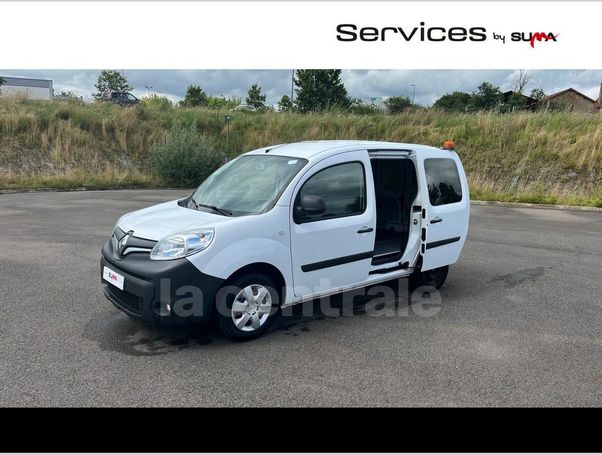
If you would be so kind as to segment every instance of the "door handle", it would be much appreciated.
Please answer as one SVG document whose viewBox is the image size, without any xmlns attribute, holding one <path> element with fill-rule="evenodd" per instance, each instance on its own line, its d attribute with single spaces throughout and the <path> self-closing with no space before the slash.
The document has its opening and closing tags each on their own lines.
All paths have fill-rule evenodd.
<svg viewBox="0 0 602 455">
<path fill-rule="evenodd" d="M 358 230 L 357 233 L 359 234 L 364 233 L 368 233 L 373 231 L 374 229 L 370 227 L 364 226 Z"/>
<path fill-rule="evenodd" d="M 439 223 L 443 221 L 440 217 L 438 217 L 430 221 L 430 224 L 434 224 Z"/>
</svg>

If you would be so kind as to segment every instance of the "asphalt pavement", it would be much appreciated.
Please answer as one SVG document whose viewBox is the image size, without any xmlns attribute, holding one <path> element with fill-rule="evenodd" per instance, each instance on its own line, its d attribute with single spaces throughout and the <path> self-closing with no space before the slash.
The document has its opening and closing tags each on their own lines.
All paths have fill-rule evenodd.
<svg viewBox="0 0 602 455">
<path fill-rule="evenodd" d="M 310 315 L 297 308 L 292 316 L 280 319 L 266 336 L 252 342 L 237 343 L 191 328 L 164 329 L 132 321 L 106 301 L 100 287 L 99 267 L 100 249 L 118 217 L 126 212 L 182 196 L 182 190 L 59 192 L 0 194 L 0 406 L 602 406 L 602 213 L 473 205 L 468 239 L 459 262 L 452 267 L 433 315 L 418 312 L 400 298 L 394 316 L 365 310 L 360 302 L 348 316 L 325 315 L 314 305 Z"/>
</svg>

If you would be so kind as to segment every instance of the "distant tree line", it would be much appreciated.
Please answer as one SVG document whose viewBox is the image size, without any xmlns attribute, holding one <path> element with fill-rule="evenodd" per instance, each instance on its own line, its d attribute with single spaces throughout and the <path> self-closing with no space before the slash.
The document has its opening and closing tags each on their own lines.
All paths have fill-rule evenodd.
<svg viewBox="0 0 602 455">
<path fill-rule="evenodd" d="M 318 70 L 296 70 L 293 77 L 294 99 L 285 94 L 277 103 L 278 111 L 292 111 L 304 113 L 329 110 L 347 111 L 360 114 L 377 112 L 385 110 L 393 115 L 411 109 L 425 109 L 404 95 L 388 97 L 381 107 L 367 105 L 360 99 L 350 97 L 342 80 L 340 69 L 320 69 Z M 513 91 L 504 93 L 498 87 L 488 82 L 482 82 L 473 93 L 457 91 L 444 95 L 435 101 L 432 107 L 452 112 L 470 112 L 494 110 L 509 111 L 531 108 L 546 96 L 541 88 L 533 88 L 528 97 L 522 94 L 531 80 L 529 73 L 522 70 L 517 73 L 512 83 Z M 232 109 L 240 105 L 242 100 L 235 97 L 228 98 L 209 95 L 198 85 L 191 85 L 187 88 L 184 98 L 177 104 L 182 107 L 202 107 L 218 109 Z M 96 91 L 93 96 L 98 100 L 105 91 L 131 91 L 132 87 L 122 73 L 112 70 L 102 70 L 95 85 Z M 249 88 L 245 103 L 257 111 L 266 111 L 274 108 L 266 104 L 266 95 L 262 92 L 262 88 L 256 83 Z M 172 101 L 158 95 L 150 95 L 144 99 L 145 104 L 165 108 L 172 106 Z"/>
<path fill-rule="evenodd" d="M 486 111 L 490 110 L 507 111 L 530 109 L 536 108 L 543 100 L 545 96 L 543 89 L 539 88 L 533 88 L 528 97 L 524 93 L 526 88 L 532 79 L 531 74 L 525 70 L 519 70 L 514 76 L 511 82 L 512 89 L 504 94 L 499 87 L 487 82 L 481 83 L 474 92 L 470 93 L 457 91 L 444 95 L 435 101 L 432 107 L 454 112 L 463 112 Z"/>
<path fill-rule="evenodd" d="M 510 111 L 524 109 L 531 105 L 529 98 L 539 102 L 546 96 L 541 88 L 534 88 L 530 93 L 529 97 L 524 96 L 521 92 L 513 91 L 507 97 L 502 93 L 500 88 L 488 82 L 484 82 L 480 84 L 475 92 L 470 93 L 455 91 L 453 93 L 444 95 L 435 101 L 433 107 L 449 111 L 460 112 L 480 111 L 495 110 L 493 109 Z"/>
</svg>

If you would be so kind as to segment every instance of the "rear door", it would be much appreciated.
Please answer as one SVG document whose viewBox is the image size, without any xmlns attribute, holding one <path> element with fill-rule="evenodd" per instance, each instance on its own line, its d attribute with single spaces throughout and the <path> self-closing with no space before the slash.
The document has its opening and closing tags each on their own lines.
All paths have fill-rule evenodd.
<svg viewBox="0 0 602 455">
<path fill-rule="evenodd" d="M 363 282 L 367 280 L 374 247 L 376 219 L 374 205 L 374 188 L 369 157 L 367 151 L 353 151 L 332 156 L 321 161 L 309 169 L 296 186 L 291 203 L 291 246 L 295 296 L 304 298 Z M 304 195 L 313 195 L 323 199 L 326 209 L 324 213 L 314 216 L 299 216 L 297 208 L 300 204 L 300 198 Z"/>
<path fill-rule="evenodd" d="M 422 184 L 425 192 L 425 219 L 423 225 L 426 234 L 421 248 L 423 257 L 422 270 L 424 271 L 452 264 L 458 260 L 466 238 L 468 227 L 470 206 L 468 188 L 464 171 L 456 152 L 442 151 L 427 156 L 422 160 L 423 172 Z"/>
</svg>

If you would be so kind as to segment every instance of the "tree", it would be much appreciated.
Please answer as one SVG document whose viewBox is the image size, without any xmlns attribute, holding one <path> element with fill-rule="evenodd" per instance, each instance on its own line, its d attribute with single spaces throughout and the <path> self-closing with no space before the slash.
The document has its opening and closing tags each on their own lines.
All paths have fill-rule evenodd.
<svg viewBox="0 0 602 455">
<path fill-rule="evenodd" d="M 529 102 L 528 98 L 518 92 L 512 92 L 505 102 L 503 106 L 501 106 L 502 111 L 510 112 L 514 111 L 521 110 L 528 108 Z"/>
<path fill-rule="evenodd" d="M 520 70 L 513 79 L 512 84 L 512 89 L 514 92 L 522 94 L 525 88 L 531 81 L 532 77 L 528 71 L 524 70 Z"/>
<path fill-rule="evenodd" d="M 462 112 L 466 111 L 470 105 L 472 101 L 472 95 L 468 93 L 458 91 L 454 91 L 453 93 L 444 95 L 434 102 L 433 107 L 449 111 Z"/>
<path fill-rule="evenodd" d="M 543 89 L 539 87 L 540 88 L 535 88 L 531 90 L 530 95 L 530 97 L 535 99 L 540 102 L 544 99 L 546 95 Z"/>
<path fill-rule="evenodd" d="M 384 103 L 389 113 L 393 114 L 400 113 L 409 108 L 413 107 L 413 104 L 409 97 L 405 96 L 399 96 L 397 97 L 389 97 Z"/>
<path fill-rule="evenodd" d="M 98 99 L 106 92 L 116 91 L 117 92 L 129 92 L 133 90 L 133 88 L 125 77 L 120 72 L 112 70 L 102 70 L 99 75 L 97 82 L 95 85 L 97 92 L 93 94 L 94 98 Z"/>
<path fill-rule="evenodd" d="M 318 111 L 335 107 L 347 108 L 351 105 L 351 101 L 348 96 L 347 91 L 341 79 L 341 70 L 333 69 L 326 69 L 322 70 L 297 70 L 294 80 L 295 89 L 297 96 L 296 103 L 296 107 L 302 112 Z"/>
<path fill-rule="evenodd" d="M 483 110 L 490 110 L 495 108 L 498 104 L 500 100 L 502 94 L 499 87 L 495 86 L 488 82 L 483 82 L 478 86 L 478 90 L 472 94 L 472 104 L 476 109 Z"/>
<path fill-rule="evenodd" d="M 293 108 L 293 104 L 289 96 L 285 95 L 284 94 L 278 103 L 278 107 L 279 111 L 291 111 Z"/>
<path fill-rule="evenodd" d="M 208 97 L 204 90 L 199 86 L 190 85 L 187 89 L 185 97 L 181 102 L 180 100 L 180 105 L 184 107 L 188 107 L 207 106 L 208 102 Z"/>
<path fill-rule="evenodd" d="M 261 87 L 257 84 L 253 84 L 248 91 L 248 95 L 246 99 L 246 104 L 250 105 L 258 110 L 262 110 L 266 109 L 265 100 L 266 102 L 266 96 L 261 93 Z"/>
</svg>

